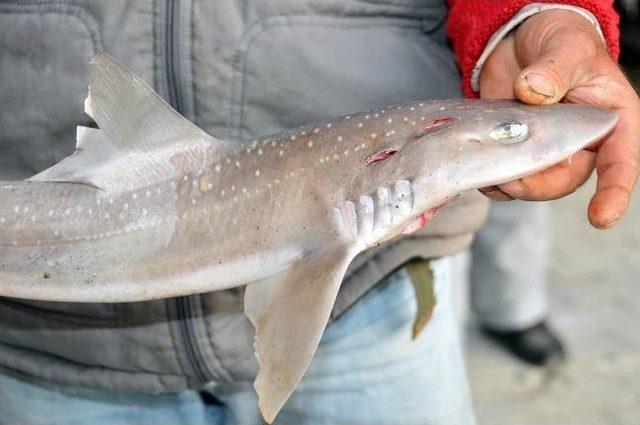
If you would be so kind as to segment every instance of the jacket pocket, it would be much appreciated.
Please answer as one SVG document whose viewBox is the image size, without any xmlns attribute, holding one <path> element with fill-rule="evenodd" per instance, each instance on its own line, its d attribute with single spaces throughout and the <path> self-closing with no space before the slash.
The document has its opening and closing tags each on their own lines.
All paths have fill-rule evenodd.
<svg viewBox="0 0 640 425">
<path fill-rule="evenodd" d="M 453 55 L 445 43 L 439 43 L 426 34 L 421 20 L 392 18 L 352 18 L 317 16 L 281 16 L 266 19 L 248 32 L 236 55 L 231 123 L 237 130 L 237 137 L 250 137 L 370 108 L 420 99 L 456 97 L 460 95 L 458 74 Z"/>
<path fill-rule="evenodd" d="M 88 80 L 88 60 L 102 47 L 97 22 L 83 8 L 72 4 L 53 2 L 4 2 L 0 4 L 0 114 L 0 179 L 11 179 L 27 177 L 53 164 L 73 152 L 75 141 L 75 126 L 87 120 L 82 113 Z"/>
</svg>

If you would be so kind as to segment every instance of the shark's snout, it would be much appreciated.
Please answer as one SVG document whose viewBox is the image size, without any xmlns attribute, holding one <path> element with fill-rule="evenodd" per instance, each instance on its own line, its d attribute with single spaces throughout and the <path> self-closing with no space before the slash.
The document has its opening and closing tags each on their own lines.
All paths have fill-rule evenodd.
<svg viewBox="0 0 640 425">
<path fill-rule="evenodd" d="M 561 150 L 567 155 L 579 150 L 587 147 L 601 140 L 610 133 L 615 127 L 618 121 L 619 117 L 617 112 L 610 109 L 581 105 L 571 105 L 571 109 L 567 109 L 567 114 L 564 119 L 559 122 L 562 127 L 562 146 Z"/>
</svg>

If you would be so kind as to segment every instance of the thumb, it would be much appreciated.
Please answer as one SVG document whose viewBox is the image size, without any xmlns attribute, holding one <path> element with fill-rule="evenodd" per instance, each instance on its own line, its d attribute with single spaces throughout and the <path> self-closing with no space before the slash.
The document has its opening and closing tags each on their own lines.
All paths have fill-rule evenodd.
<svg viewBox="0 0 640 425">
<path fill-rule="evenodd" d="M 592 41 L 586 42 L 583 32 L 576 35 L 564 33 L 556 33 L 542 43 L 542 49 L 533 62 L 520 73 L 514 84 L 514 93 L 522 102 L 539 105 L 557 103 L 564 97 L 567 92 L 576 86 L 595 58 L 597 46 Z"/>
</svg>

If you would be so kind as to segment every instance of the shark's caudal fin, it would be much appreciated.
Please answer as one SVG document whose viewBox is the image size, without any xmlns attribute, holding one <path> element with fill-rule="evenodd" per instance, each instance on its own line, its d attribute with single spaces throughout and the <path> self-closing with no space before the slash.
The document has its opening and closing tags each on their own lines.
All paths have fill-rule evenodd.
<svg viewBox="0 0 640 425">
<path fill-rule="evenodd" d="M 259 370 L 254 385 L 259 398 L 259 407 L 266 421 L 271 423 L 299 382 L 310 363 L 325 328 L 342 280 L 353 255 L 347 247 L 335 246 L 309 255 L 289 268 L 266 280 L 247 285 L 244 298 L 245 311 L 255 328 L 255 347 Z"/>
<path fill-rule="evenodd" d="M 85 101 L 85 112 L 95 120 L 100 129 L 78 127 L 76 153 L 47 170 L 31 178 L 31 180 L 50 181 L 68 181 L 86 183 L 111 191 L 144 184 L 149 181 L 175 174 L 175 166 L 170 159 L 177 152 L 188 155 L 201 155 L 205 149 L 213 146 L 217 150 L 227 149 L 230 143 L 213 138 L 174 110 L 141 78 L 104 53 L 98 53 L 91 61 L 91 72 L 88 96 Z"/>
</svg>

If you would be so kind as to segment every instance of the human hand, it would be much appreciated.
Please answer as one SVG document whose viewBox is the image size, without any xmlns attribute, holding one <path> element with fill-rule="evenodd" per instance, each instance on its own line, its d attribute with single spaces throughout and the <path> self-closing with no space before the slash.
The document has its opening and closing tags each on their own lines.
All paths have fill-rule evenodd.
<svg viewBox="0 0 640 425">
<path fill-rule="evenodd" d="M 531 176 L 501 185 L 483 189 L 483 193 L 493 199 L 550 200 L 570 194 L 586 181 L 595 167 L 598 175 L 596 192 L 589 203 L 588 218 L 593 227 L 604 229 L 613 226 L 626 211 L 638 173 L 640 160 L 639 148 L 640 138 L 640 100 L 622 71 L 608 53 L 605 44 L 591 23 L 575 12 L 564 10 L 549 10 L 537 14 L 524 21 L 512 34 L 501 41 L 484 64 L 480 77 L 480 95 L 484 98 L 517 98 L 528 104 L 549 104 L 561 101 L 588 104 L 612 108 L 619 113 L 619 121 L 612 133 L 602 140 L 575 154 L 571 159 Z"/>
</svg>

